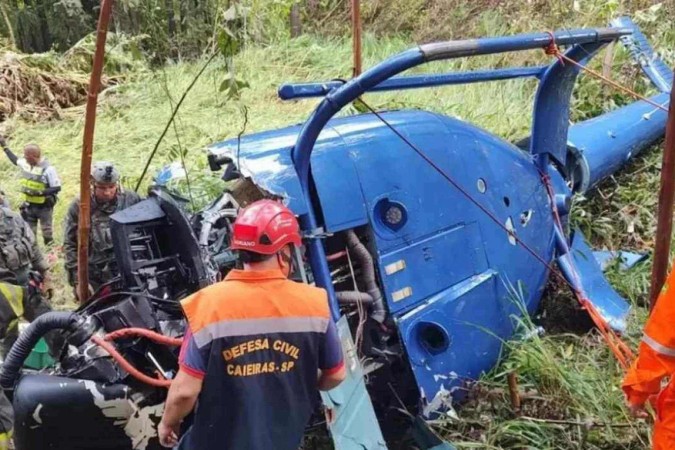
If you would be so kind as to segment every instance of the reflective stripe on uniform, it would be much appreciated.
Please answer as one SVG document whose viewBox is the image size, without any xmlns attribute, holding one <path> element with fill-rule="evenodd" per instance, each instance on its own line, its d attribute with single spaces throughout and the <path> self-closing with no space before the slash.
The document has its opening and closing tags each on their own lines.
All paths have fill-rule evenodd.
<svg viewBox="0 0 675 450">
<path fill-rule="evenodd" d="M 660 354 L 668 356 L 675 357 L 675 348 L 669 347 L 661 344 L 651 337 L 645 333 L 643 336 L 642 342 L 643 342 L 656 352 Z"/>
<path fill-rule="evenodd" d="M 280 333 L 306 333 L 310 332 L 325 333 L 328 325 L 329 318 L 325 317 L 310 317 L 280 317 L 248 319 L 225 320 L 209 324 L 194 334 L 194 340 L 198 347 L 201 348 L 216 339 L 235 336 L 246 336 L 259 334 Z"/>
<path fill-rule="evenodd" d="M 22 317 L 24 312 L 23 299 L 24 292 L 22 288 L 18 286 L 8 283 L 0 282 L 0 294 L 5 297 L 17 317 Z"/>
</svg>

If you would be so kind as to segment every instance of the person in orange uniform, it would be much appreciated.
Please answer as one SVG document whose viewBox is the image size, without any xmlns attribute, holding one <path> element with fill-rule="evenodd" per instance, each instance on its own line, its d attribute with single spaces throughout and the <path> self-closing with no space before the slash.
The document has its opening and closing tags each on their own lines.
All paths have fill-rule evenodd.
<svg viewBox="0 0 675 450">
<path fill-rule="evenodd" d="M 675 376 L 675 318 L 675 269 L 669 275 L 665 285 L 662 290 L 645 326 L 643 338 L 640 344 L 638 357 L 623 380 L 622 387 L 626 395 L 628 406 L 634 417 L 647 417 L 644 404 L 653 396 L 658 394 L 654 406 L 657 414 L 653 436 L 653 450 L 670 450 L 675 449 Z M 670 377 L 669 383 L 662 389 L 662 382 L 666 377 Z"/>
<path fill-rule="evenodd" d="M 181 302 L 189 326 L 181 348 L 179 372 L 170 387 L 163 417 L 158 428 L 161 445 L 169 447 L 176 445 L 179 450 L 296 450 L 301 443 L 305 427 L 314 408 L 317 389 L 328 390 L 340 384 L 346 375 L 340 342 L 335 325 L 331 319 L 326 290 L 288 280 L 292 267 L 292 247 L 301 245 L 300 230 L 295 216 L 279 202 L 261 199 L 242 210 L 234 222 L 231 248 L 238 251 L 244 270 L 232 270 L 222 282 L 206 287 Z M 181 422 L 197 404 L 192 425 L 179 440 Z"/>
</svg>

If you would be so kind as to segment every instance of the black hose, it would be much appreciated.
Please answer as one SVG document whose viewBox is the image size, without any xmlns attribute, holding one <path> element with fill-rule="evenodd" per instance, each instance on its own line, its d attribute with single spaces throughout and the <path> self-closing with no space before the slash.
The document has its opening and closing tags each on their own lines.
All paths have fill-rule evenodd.
<svg viewBox="0 0 675 450">
<path fill-rule="evenodd" d="M 60 329 L 64 329 L 68 330 L 73 329 L 77 322 L 78 315 L 71 312 L 55 312 L 45 313 L 34 320 L 19 337 L 11 349 L 4 362 L 0 371 L 0 387 L 5 390 L 9 390 L 13 389 L 25 361 L 32 350 L 41 338 L 51 331 Z"/>
<path fill-rule="evenodd" d="M 372 307 L 371 317 L 377 322 L 382 323 L 386 317 L 386 310 L 382 294 L 377 284 L 374 264 L 372 256 L 364 244 L 360 240 L 353 230 L 346 231 L 346 239 L 349 250 L 353 252 L 355 257 L 360 263 L 362 271 L 362 279 L 365 285 L 367 293 L 372 297 Z"/>
</svg>

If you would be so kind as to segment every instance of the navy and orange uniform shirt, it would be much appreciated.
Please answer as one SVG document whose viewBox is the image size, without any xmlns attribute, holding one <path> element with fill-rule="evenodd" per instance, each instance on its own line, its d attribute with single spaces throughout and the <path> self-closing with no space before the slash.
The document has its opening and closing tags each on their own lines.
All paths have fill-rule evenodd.
<svg viewBox="0 0 675 450">
<path fill-rule="evenodd" d="M 288 280 L 280 271 L 248 271 L 232 270 L 224 281 L 208 287 L 185 299 L 182 305 L 190 326 L 180 354 L 180 370 L 204 380 L 196 408 L 193 425 L 181 443 L 180 449 L 197 450 L 263 449 L 296 450 L 301 442 L 305 427 L 314 408 L 317 389 L 318 369 L 330 373 L 340 370 L 344 363 L 338 334 L 331 318 L 325 290 Z"/>
</svg>

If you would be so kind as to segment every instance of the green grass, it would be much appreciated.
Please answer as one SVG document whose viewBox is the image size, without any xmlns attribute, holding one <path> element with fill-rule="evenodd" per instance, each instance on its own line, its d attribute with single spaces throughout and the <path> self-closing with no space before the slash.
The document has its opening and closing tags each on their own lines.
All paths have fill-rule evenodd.
<svg viewBox="0 0 675 450">
<path fill-rule="evenodd" d="M 506 361 L 478 383 L 466 405 L 459 412 L 460 420 L 437 423 L 437 430 L 463 448 L 524 449 L 639 449 L 648 444 L 648 427 L 626 417 L 619 388 L 621 373 L 608 350 L 594 333 L 550 335 L 509 343 Z M 205 166 L 204 146 L 238 134 L 243 124 L 242 106 L 248 107 L 247 133 L 294 124 L 305 120 L 318 100 L 283 102 L 276 97 L 276 88 L 283 82 L 348 78 L 351 73 L 351 43 L 346 39 L 304 37 L 265 48 L 250 47 L 235 58 L 236 73 L 250 84 L 239 101 L 228 101 L 218 88 L 226 71 L 224 62 L 216 59 L 185 100 L 176 122 L 176 130 L 171 129 L 152 165 L 153 170 L 168 162 L 169 154 L 178 146 L 187 149 L 186 161 L 192 175 L 211 176 Z M 172 106 L 193 79 L 204 61 L 169 65 L 161 69 L 140 71 L 127 75 L 127 82 L 102 94 L 97 119 L 94 160 L 114 160 L 128 180 L 136 180 L 170 115 Z M 627 170 L 602 184 L 595 192 L 575 203 L 574 219 L 594 245 L 611 249 L 627 248 L 644 250 L 652 247 L 655 223 L 654 210 L 658 183 L 660 152 L 653 150 L 639 157 Z M 535 82 L 531 81 L 504 82 L 367 95 L 366 99 L 375 107 L 430 109 L 473 122 L 511 141 L 529 135 Z M 12 136 L 11 145 L 16 151 L 29 142 L 37 142 L 59 171 L 65 185 L 55 212 L 58 235 L 68 202 L 78 194 L 84 108 L 79 107 L 65 112 L 63 120 L 35 123 L 14 120 L 4 124 Z M 483 67 L 540 63 L 545 58 L 540 51 L 508 56 L 498 56 L 431 64 L 424 71 L 465 70 Z M 637 305 L 643 303 L 648 289 L 650 263 L 645 263 L 626 273 L 612 269 L 608 276 L 620 292 Z M 617 98 L 598 88 L 598 84 L 583 78 L 577 90 L 575 118 L 603 108 L 611 107 Z M 413 46 L 409 38 L 367 36 L 364 45 L 364 67 L 368 67 L 401 50 Z M 523 400 L 523 414 L 539 419 L 602 423 L 600 427 L 532 421 L 512 414 L 506 388 L 506 372 L 517 372 L 522 390 L 528 391 Z M 0 161 L 1 184 L 15 206 L 20 202 L 15 192 L 18 179 L 14 168 L 5 160 Z M 486 13 L 476 34 L 525 28 L 522 21 L 512 28 L 499 17 Z M 65 288 L 60 261 L 53 273 L 60 287 L 56 301 L 60 306 L 70 304 L 72 294 Z M 645 314 L 638 306 L 626 336 L 635 346 Z M 576 23 L 566 20 L 562 25 L 605 24 L 604 18 L 595 20 L 591 9 Z M 550 288 L 551 300 L 558 303 L 573 302 L 567 292 Z M 650 23 L 668 43 L 675 44 L 670 28 Z M 616 47 L 615 67 L 626 67 L 627 59 L 625 52 Z M 622 71 L 619 80 L 635 82 L 635 74 Z M 531 29 L 548 29 L 541 23 L 532 23 Z M 527 320 L 522 324 L 526 331 L 534 326 Z M 645 83 L 639 80 L 636 85 L 645 90 Z"/>
</svg>

